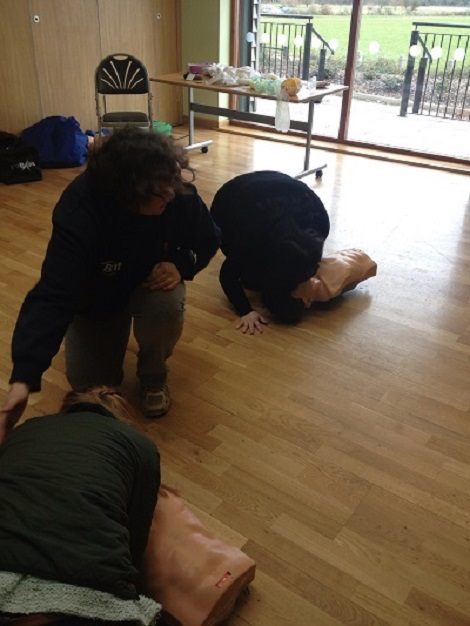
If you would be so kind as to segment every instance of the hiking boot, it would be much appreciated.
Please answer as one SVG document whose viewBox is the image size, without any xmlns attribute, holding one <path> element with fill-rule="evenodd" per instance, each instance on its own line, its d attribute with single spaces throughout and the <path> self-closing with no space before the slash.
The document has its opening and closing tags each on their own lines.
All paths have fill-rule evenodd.
<svg viewBox="0 0 470 626">
<path fill-rule="evenodd" d="M 166 414 L 170 407 L 171 401 L 171 396 L 167 384 L 163 388 L 155 389 L 143 388 L 141 401 L 142 409 L 147 416 L 148 417 L 160 417 Z"/>
</svg>

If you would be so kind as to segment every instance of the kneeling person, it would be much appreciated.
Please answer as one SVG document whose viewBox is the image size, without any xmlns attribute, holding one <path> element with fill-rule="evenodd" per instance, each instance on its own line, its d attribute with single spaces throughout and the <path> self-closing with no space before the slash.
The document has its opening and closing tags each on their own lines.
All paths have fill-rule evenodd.
<svg viewBox="0 0 470 626">
<path fill-rule="evenodd" d="M 96 388 L 84 393 L 70 393 L 66 398 L 59 414 L 31 418 L 10 432 L 0 449 L 0 623 L 13 623 L 22 616 L 34 614 L 52 614 L 50 619 L 64 616 L 56 624 L 113 624 L 121 622 L 143 626 L 153 624 L 160 611 L 160 606 L 152 600 L 139 594 L 139 571 L 147 543 L 160 483 L 160 462 L 158 450 L 152 441 L 132 426 L 133 410 L 113 389 Z"/>
<path fill-rule="evenodd" d="M 12 341 L 13 371 L 10 380 L 12 387 L 0 415 L 0 442 L 2 426 L 14 424 L 24 410 L 29 393 L 40 390 L 42 374 L 49 366 L 65 335 L 66 374 L 72 388 L 78 390 L 97 385 L 119 386 L 123 376 L 123 365 L 132 321 L 134 334 L 139 347 L 137 373 L 141 383 L 143 411 L 150 417 L 162 416 L 171 405 L 167 382 L 167 363 L 182 332 L 185 308 L 185 281 L 190 280 L 209 263 L 219 246 L 218 232 L 206 206 L 193 185 L 183 180 L 183 171 L 194 174 L 188 163 L 187 153 L 169 138 L 137 128 L 125 128 L 115 132 L 101 147 L 90 155 L 87 168 L 64 191 L 53 213 L 53 228 L 39 281 L 26 297 L 19 314 Z"/>
<path fill-rule="evenodd" d="M 215 195 L 211 208 L 211 215 L 221 230 L 221 249 L 226 257 L 220 270 L 220 283 L 227 297 L 241 317 L 237 327 L 244 333 L 262 332 L 262 326 L 268 322 L 258 311 L 254 310 L 244 290 L 249 289 L 260 292 L 263 303 L 275 318 L 284 323 L 297 323 L 311 303 L 313 295 L 310 279 L 316 272 L 322 257 L 324 242 L 329 233 L 330 226 L 329 217 L 321 200 L 306 184 L 280 172 L 270 171 L 258 171 L 238 176 L 224 184 Z"/>
</svg>

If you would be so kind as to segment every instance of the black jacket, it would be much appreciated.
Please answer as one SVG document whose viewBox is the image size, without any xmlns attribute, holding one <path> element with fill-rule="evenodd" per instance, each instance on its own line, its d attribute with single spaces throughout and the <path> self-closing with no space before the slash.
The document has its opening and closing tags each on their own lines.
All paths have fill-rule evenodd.
<svg viewBox="0 0 470 626">
<path fill-rule="evenodd" d="M 52 234 L 42 268 L 40 280 L 27 296 L 22 306 L 14 332 L 12 346 L 13 371 L 10 382 L 26 382 L 32 391 L 39 391 L 42 373 L 48 368 L 53 357 L 57 352 L 70 322 L 76 313 L 88 318 L 105 319 L 126 308 L 131 292 L 145 280 L 156 263 L 163 261 L 173 261 L 184 280 L 190 280 L 207 265 L 217 250 L 219 243 L 218 231 L 211 218 L 208 210 L 193 185 L 187 185 L 185 194 L 178 194 L 161 216 L 149 216 L 123 211 L 109 200 L 92 194 L 85 171 L 66 188 L 54 210 Z"/>
<path fill-rule="evenodd" d="M 124 598 L 136 598 L 138 570 L 147 542 L 160 480 L 159 453 L 151 440 L 133 428 L 103 411 L 99 414 L 86 405 L 77 412 L 33 418 L 15 429 L 0 447 L 0 571 L 9 571 L 109 592 Z"/>
<path fill-rule="evenodd" d="M 220 270 L 220 281 L 225 294 L 241 317 L 253 310 L 243 288 L 260 290 L 268 278 L 275 280 L 270 274 L 274 269 L 276 242 L 295 237 L 300 232 L 313 234 L 319 240 L 325 240 L 329 233 L 330 225 L 328 215 L 320 198 L 304 183 L 280 172 L 270 171 L 258 171 L 236 177 L 223 185 L 215 195 L 211 208 L 212 217 L 221 230 L 221 248 L 226 258 Z M 313 262 L 310 274 L 299 278 L 299 283 L 314 274 L 316 270 Z"/>
</svg>

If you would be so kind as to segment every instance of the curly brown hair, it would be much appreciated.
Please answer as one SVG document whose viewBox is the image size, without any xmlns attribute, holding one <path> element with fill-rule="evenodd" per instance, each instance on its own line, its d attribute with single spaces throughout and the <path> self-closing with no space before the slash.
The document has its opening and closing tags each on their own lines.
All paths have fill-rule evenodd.
<svg viewBox="0 0 470 626">
<path fill-rule="evenodd" d="M 123 398 L 119 391 L 113 388 L 105 386 L 97 386 L 84 391 L 71 391 L 66 394 L 63 400 L 60 412 L 68 412 L 76 405 L 84 403 L 88 403 L 100 405 L 108 411 L 119 420 L 129 424 L 135 423 L 136 417 L 135 411 L 131 404 Z"/>
<path fill-rule="evenodd" d="M 184 193 L 185 183 L 194 181 L 195 175 L 194 170 L 190 167 L 187 152 L 173 138 L 151 131 L 133 127 L 126 127 L 117 130 L 103 141 L 102 145 L 90 154 L 88 161 L 87 174 L 93 190 L 100 195 L 110 198 L 126 210 L 137 211 L 156 195 L 161 195 L 162 190 L 170 188 L 177 193 Z M 183 171 L 190 172 L 190 179 L 186 182 L 183 178 Z"/>
</svg>

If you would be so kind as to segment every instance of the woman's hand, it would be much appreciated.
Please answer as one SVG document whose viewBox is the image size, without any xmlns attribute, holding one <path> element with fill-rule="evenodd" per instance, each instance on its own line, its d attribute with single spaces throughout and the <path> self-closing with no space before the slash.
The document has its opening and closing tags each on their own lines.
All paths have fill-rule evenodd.
<svg viewBox="0 0 470 626">
<path fill-rule="evenodd" d="M 181 281 L 181 276 L 178 270 L 174 264 L 170 262 L 162 262 L 155 265 L 152 271 L 143 284 L 144 287 L 150 290 L 156 290 L 160 289 L 165 290 L 173 290 Z"/>
<path fill-rule="evenodd" d="M 29 387 L 24 383 L 16 382 L 11 385 L 10 391 L 3 405 L 0 410 L 0 444 L 2 443 L 20 418 L 26 407 L 29 394 Z"/>
<path fill-rule="evenodd" d="M 258 332 L 262 334 L 263 330 L 262 326 L 268 324 L 267 320 L 257 312 L 253 310 L 249 313 L 241 317 L 239 322 L 236 327 L 237 330 L 241 330 L 242 333 L 252 335 Z"/>
</svg>

